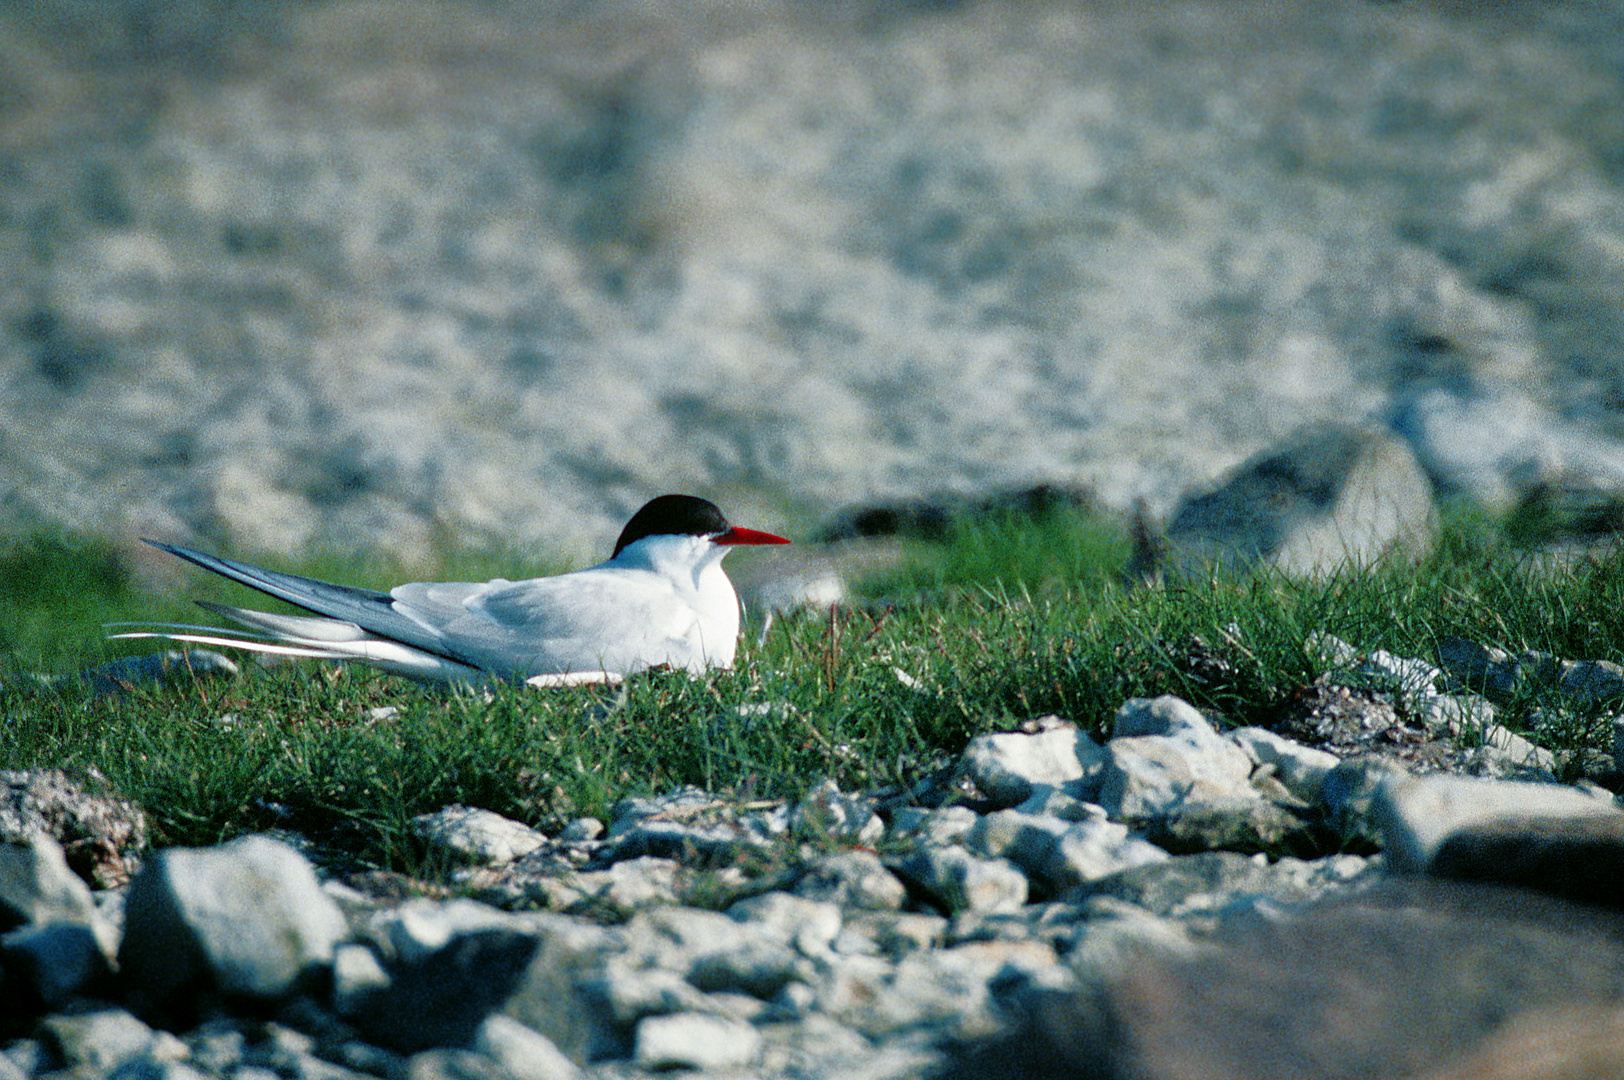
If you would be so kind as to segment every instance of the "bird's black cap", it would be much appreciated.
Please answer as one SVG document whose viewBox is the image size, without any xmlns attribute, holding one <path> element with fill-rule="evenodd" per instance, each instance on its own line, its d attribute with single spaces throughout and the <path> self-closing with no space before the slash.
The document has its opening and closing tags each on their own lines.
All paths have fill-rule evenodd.
<svg viewBox="0 0 1624 1080">
<path fill-rule="evenodd" d="M 730 526 L 716 505 L 702 498 L 687 495 L 669 494 L 653 499 L 636 512 L 625 526 L 616 543 L 613 555 L 617 555 L 628 545 L 649 536 L 676 535 L 712 536 L 728 532 Z"/>
</svg>

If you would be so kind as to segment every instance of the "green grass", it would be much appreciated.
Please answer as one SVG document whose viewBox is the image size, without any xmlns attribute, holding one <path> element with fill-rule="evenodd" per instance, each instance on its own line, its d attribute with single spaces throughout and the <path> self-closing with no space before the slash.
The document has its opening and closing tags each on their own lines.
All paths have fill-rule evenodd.
<svg viewBox="0 0 1624 1080">
<path fill-rule="evenodd" d="M 1126 547 L 1098 522 L 1046 518 L 1030 540 L 1012 520 L 959 529 L 939 548 L 911 547 L 904 572 L 864 586 L 900 597 L 896 603 L 778 619 L 759 646 L 748 629 L 736 669 L 699 677 L 663 672 L 635 678 L 623 687 L 541 691 L 502 686 L 488 695 L 422 687 L 368 670 L 305 662 L 264 669 L 249 661 L 237 677 L 187 677 L 120 697 L 96 698 L 77 680 L 41 681 L 25 673 L 98 639 L 87 660 L 101 661 L 100 622 L 120 618 L 196 619 L 180 596 L 149 597 L 108 547 L 61 538 L 7 551 L 0 574 L 8 662 L 0 700 L 0 767 L 60 766 L 81 777 L 97 776 L 147 809 L 156 844 L 206 844 L 248 830 L 286 824 L 341 841 L 369 864 L 417 867 L 407 824 L 413 815 L 460 801 L 550 827 L 579 814 L 604 815 L 616 799 L 694 784 L 741 798 L 792 798 L 829 774 L 849 790 L 905 785 L 954 758 L 971 735 L 1052 711 L 1100 732 L 1126 697 L 1177 693 L 1229 724 L 1270 723 L 1319 672 L 1302 645 L 1312 632 L 1328 631 L 1361 647 L 1435 659 L 1438 639 L 1458 635 L 1516 650 L 1535 647 L 1562 657 L 1616 659 L 1624 633 L 1624 568 L 1617 561 L 1540 573 L 1480 520 L 1456 516 L 1437 550 L 1419 565 L 1393 564 L 1315 584 L 1264 573 L 1189 579 L 1157 588 L 1127 588 L 1116 580 Z M 1504 711 L 1512 719 L 1542 707 L 1551 721 L 1539 737 L 1556 748 L 1604 744 L 1607 708 L 1580 713 L 1543 687 L 1530 687 Z M 350 573 L 325 565 L 307 571 L 350 582 L 383 584 L 387 567 Z M 189 594 L 243 600 L 200 571 L 186 579 Z M 446 562 L 446 573 L 484 576 L 489 567 Z M 384 704 L 399 711 L 385 720 L 368 714 Z"/>
</svg>

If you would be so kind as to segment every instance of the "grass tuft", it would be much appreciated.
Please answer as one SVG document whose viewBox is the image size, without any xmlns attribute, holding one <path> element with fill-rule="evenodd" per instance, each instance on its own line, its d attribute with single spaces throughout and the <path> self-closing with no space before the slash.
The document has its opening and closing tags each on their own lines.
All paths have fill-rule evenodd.
<svg viewBox="0 0 1624 1080">
<path fill-rule="evenodd" d="M 974 734 L 1053 712 L 1101 733 L 1125 698 L 1176 693 L 1227 724 L 1275 723 L 1321 669 L 1303 646 L 1312 633 L 1329 632 L 1360 647 L 1436 659 L 1439 640 L 1452 636 L 1560 657 L 1616 659 L 1624 631 L 1624 565 L 1618 558 L 1541 568 L 1479 518 L 1452 517 L 1436 550 L 1419 564 L 1391 563 L 1313 584 L 1264 571 L 1183 579 L 1150 589 L 1121 583 L 1127 545 L 1111 527 L 1064 511 L 1023 525 L 1013 518 L 955 527 L 943 544 L 910 546 L 903 571 L 861 586 L 891 601 L 778 619 L 760 645 L 748 633 L 736 669 L 704 675 L 654 672 L 620 687 L 541 691 L 501 686 L 486 694 L 423 687 L 360 667 L 245 662 L 238 676 L 188 676 L 118 697 L 98 697 L 75 678 L 37 678 L 31 672 L 80 661 L 101 662 L 100 623 L 120 619 L 193 619 L 182 596 L 148 596 L 110 546 L 54 534 L 0 551 L 6 673 L 0 686 L 0 766 L 60 766 L 81 777 L 98 777 L 148 810 L 154 844 L 209 844 L 245 831 L 289 826 L 327 839 L 367 864 L 428 873 L 409 830 L 412 817 L 454 803 L 479 806 L 551 829 L 578 815 L 604 816 L 618 799 L 693 785 L 741 799 L 794 799 L 828 775 L 848 790 L 905 786 L 950 761 Z M 1539 718 L 1538 740 L 1556 749 L 1605 745 L 1615 701 L 1577 709 L 1545 683 L 1518 688 L 1501 715 Z M 355 583 L 384 584 L 383 568 L 359 576 L 328 565 L 301 571 Z M 196 594 L 240 603 L 246 598 L 198 573 Z M 488 576 L 492 567 L 446 560 L 445 576 Z"/>
</svg>

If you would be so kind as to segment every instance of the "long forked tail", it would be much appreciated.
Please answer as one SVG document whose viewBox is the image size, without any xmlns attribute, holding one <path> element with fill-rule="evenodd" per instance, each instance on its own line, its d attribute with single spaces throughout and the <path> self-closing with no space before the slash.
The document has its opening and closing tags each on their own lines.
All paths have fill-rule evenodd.
<svg viewBox="0 0 1624 1080">
<path fill-rule="evenodd" d="M 394 641 L 370 635 L 356 624 L 334 619 L 268 613 L 199 601 L 201 607 L 250 628 L 243 630 L 185 624 L 114 624 L 131 628 L 111 635 L 113 639 L 158 639 L 239 649 L 273 656 L 364 661 L 414 678 L 462 682 L 488 682 L 491 677 L 487 672 Z"/>
<path fill-rule="evenodd" d="M 429 654 L 432 663 L 445 662 L 462 679 L 462 669 L 480 670 L 479 663 L 452 646 L 434 627 L 400 612 L 392 594 L 272 571 L 180 546 L 146 540 L 151 545 L 239 583 L 351 627 L 359 637 L 340 639 L 357 645 L 365 641 L 381 647 L 386 655 L 393 655 L 394 643 L 413 655 L 412 669 L 420 666 L 418 654 Z M 282 618 L 242 609 L 212 609 L 283 641 L 289 635 L 269 620 Z M 335 640 L 313 630 L 312 621 L 284 617 L 301 627 L 291 632 L 294 644 L 320 646 Z M 353 656 L 353 647 L 342 650 Z"/>
<path fill-rule="evenodd" d="M 149 623 L 118 623 L 110 627 L 126 626 L 131 628 L 109 636 L 114 639 L 156 639 L 244 650 L 270 656 L 364 662 L 414 679 L 474 686 L 488 685 L 496 678 L 489 672 L 392 641 L 369 636 L 360 626 L 340 620 L 269 613 L 198 601 L 201 607 L 251 628 L 244 630 L 189 624 Z M 533 687 L 552 688 L 622 682 L 623 676 L 616 672 L 589 671 L 531 676 L 525 683 Z"/>
</svg>

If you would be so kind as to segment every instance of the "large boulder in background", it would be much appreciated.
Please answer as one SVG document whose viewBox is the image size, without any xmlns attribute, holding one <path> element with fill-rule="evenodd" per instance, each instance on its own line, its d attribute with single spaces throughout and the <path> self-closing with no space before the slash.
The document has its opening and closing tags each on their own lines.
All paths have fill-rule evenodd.
<svg viewBox="0 0 1624 1080">
<path fill-rule="evenodd" d="M 1392 550 L 1413 557 L 1426 552 L 1437 529 L 1437 517 L 1430 483 L 1407 444 L 1386 430 L 1369 426 L 1322 424 L 1304 428 L 1236 469 L 1217 489 L 1182 501 L 1167 530 L 1173 562 L 1189 567 L 1217 564 L 1245 566 L 1267 563 L 1293 575 L 1328 576 L 1346 564 L 1369 565 Z"/>
<path fill-rule="evenodd" d="M 0 9 L 0 526 L 40 522 L 280 551 L 364 547 L 416 560 L 444 542 L 604 546 L 635 507 L 660 490 L 701 491 L 766 528 L 787 506 L 814 516 L 850 502 L 1051 483 L 1085 486 L 1114 508 L 1143 498 L 1156 515 L 1309 421 L 1390 415 L 1445 484 L 1500 500 L 1554 477 L 1624 478 L 1624 371 L 1613 361 L 1624 338 L 1622 17 L 1617 5 L 1303 2 L 1086 2 L 650 4 L 347 0 L 229 5 L 19 0 Z M 1479 440 L 1484 407 L 1510 435 Z"/>
</svg>

